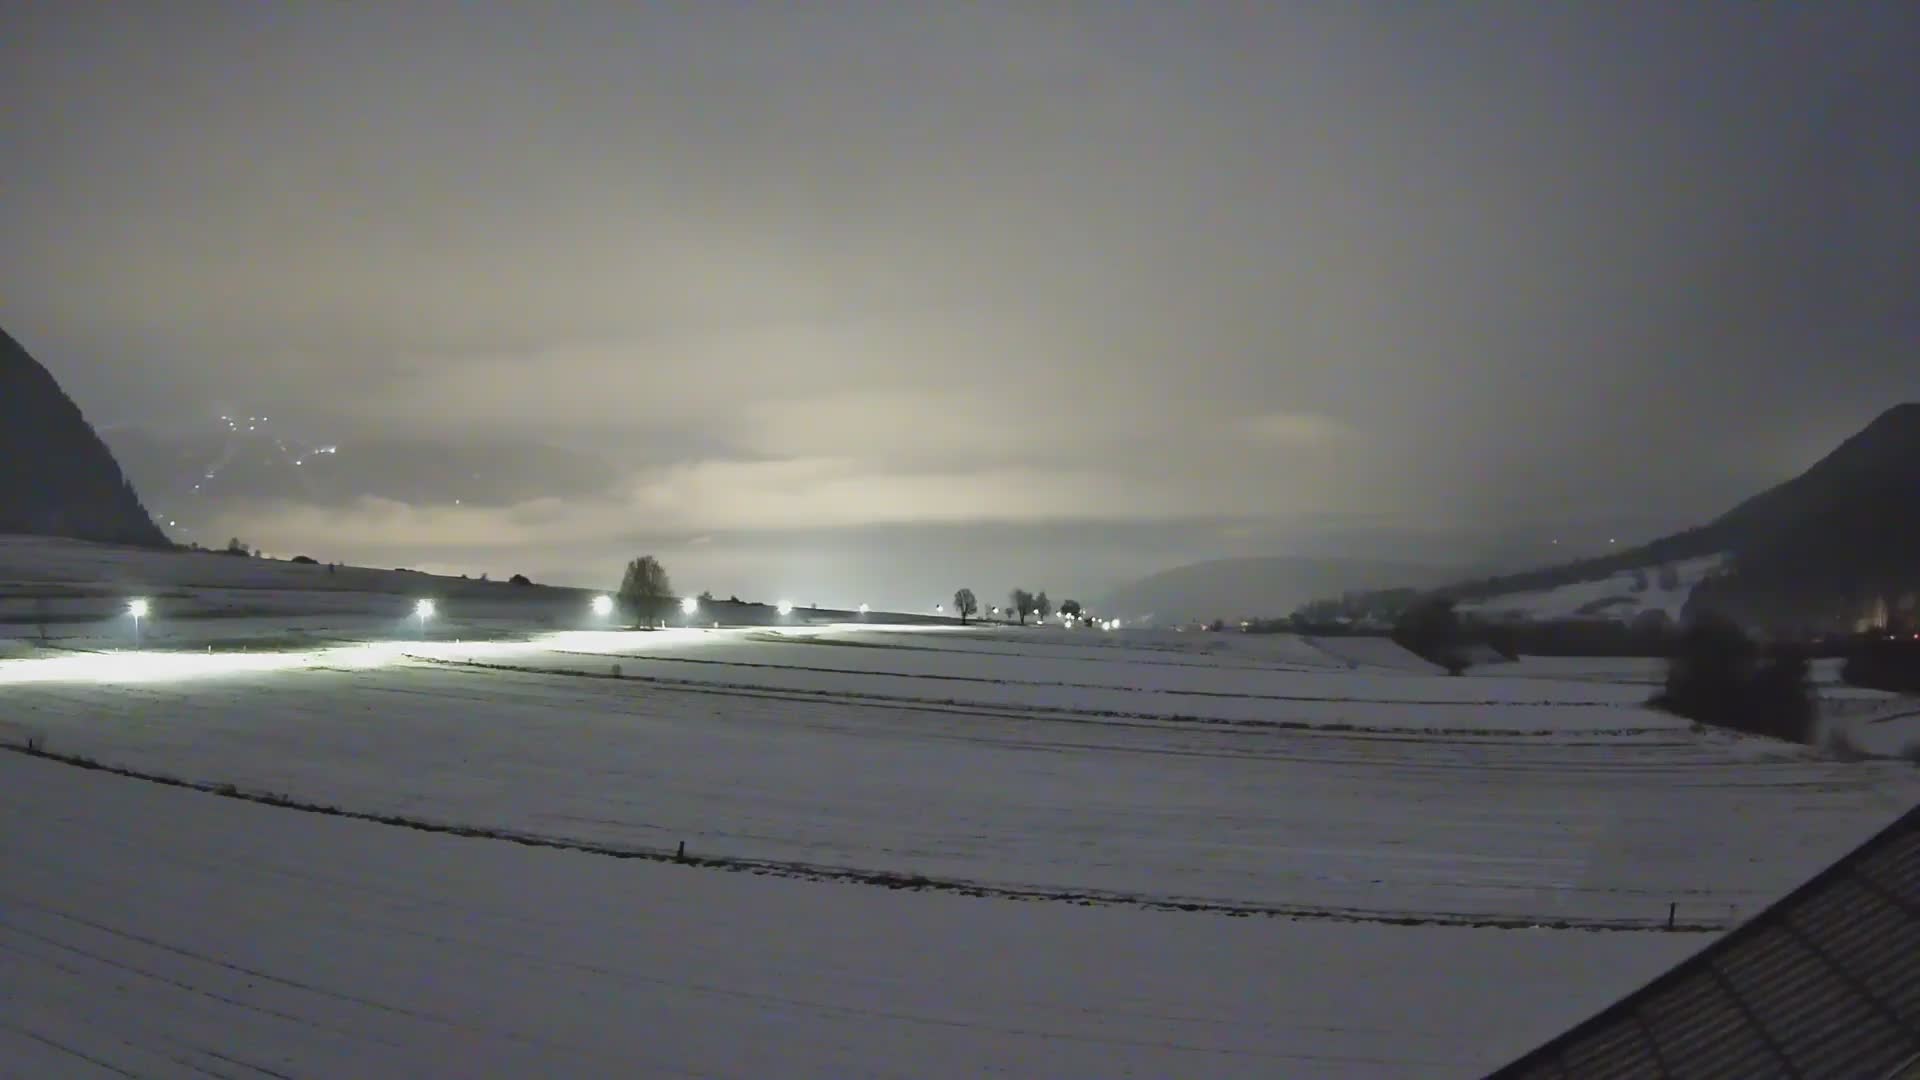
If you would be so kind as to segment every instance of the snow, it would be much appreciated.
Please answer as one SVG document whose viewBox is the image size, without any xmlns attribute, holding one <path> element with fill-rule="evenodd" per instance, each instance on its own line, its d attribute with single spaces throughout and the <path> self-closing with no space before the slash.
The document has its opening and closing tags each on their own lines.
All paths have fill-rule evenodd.
<svg viewBox="0 0 1920 1080">
<path fill-rule="evenodd" d="M 617 632 L 568 627 L 547 599 L 450 590 L 424 640 L 395 590 L 304 590 L 256 561 L 203 556 L 236 569 L 179 571 L 135 652 L 112 612 L 60 624 L 52 644 L 0 640 L 0 738 L 167 779 L 603 853 L 432 833 L 255 803 L 0 752 L 0 1060 L 33 1074 L 88 1075 L 74 1051 L 136 1076 L 228 1069 L 211 1052 L 296 1075 L 770 1074 L 1477 1075 L 1584 1016 L 1702 944 L 1704 933 L 1659 933 L 1672 903 L 1686 925 L 1724 928 L 1781 895 L 1920 799 L 1920 770 L 1897 760 L 1842 762 L 1819 750 L 1692 728 L 1642 705 L 1660 669 L 1643 661 L 1534 659 L 1453 678 L 1380 639 L 1015 628 L 843 626 Z M 0 541 L 0 602 L 56 584 L 103 598 L 149 589 L 189 559 Z M 1888 745 L 1920 734 L 1920 721 L 1894 696 L 1823 687 L 1834 716 Z M 683 841 L 691 855 L 754 873 L 609 856 L 673 852 Z M 850 881 L 919 876 L 932 891 L 898 891 Z M 265 601 L 208 618 L 245 587 Z"/>
<path fill-rule="evenodd" d="M 1424 676 L 1389 670 L 1213 668 L 1148 663 L 1169 653 L 1103 642 L 1077 662 L 980 653 L 962 632 L 904 633 L 849 628 L 780 635 L 749 630 L 555 634 L 511 643 L 392 642 L 265 654 L 113 653 L 0 662 L 14 725 L 39 734 L 51 749 L 196 781 L 231 783 L 321 803 L 612 844 L 666 849 L 683 840 L 696 852 L 1062 893 L 1094 891 L 1147 901 L 1299 909 L 1421 919 L 1563 920 L 1636 925 L 1660 920 L 1673 900 L 1714 922 L 1752 910 L 1841 852 L 1920 787 L 1912 769 L 1836 762 L 1799 747 L 1755 761 L 1636 704 L 1647 688 L 1590 680 Z M 1724 864 L 1702 865 L 1701 851 L 1743 852 Z"/>
<path fill-rule="evenodd" d="M 560 1075 L 763 1076 L 1111 1076 L 1470 1077 L 1519 1054 L 1700 947 L 1699 935 L 1463 930 L 1246 919 L 1002 901 L 791 881 L 434 835 L 250 804 L 0 753 L 0 1057 L 12 1075 L 69 1077 L 242 1075 L 472 1077 Z"/>
<path fill-rule="evenodd" d="M 1660 611 L 1676 622 L 1680 620 L 1685 604 L 1695 586 L 1725 564 L 1724 554 L 1673 562 L 1678 587 L 1662 590 L 1657 566 L 1645 566 L 1646 589 L 1634 591 L 1634 571 L 1625 571 L 1600 579 L 1573 583 L 1551 589 L 1505 594 L 1458 605 L 1459 612 L 1498 619 L 1545 620 L 1590 617 L 1626 622 L 1647 611 Z"/>
<path fill-rule="evenodd" d="M 1880 757 L 1901 758 L 1920 766 L 1920 698 L 1870 691 L 1856 691 L 1844 699 L 1823 701 L 1823 716 L 1829 728 L 1843 730 L 1853 745 L 1863 752 Z"/>
</svg>

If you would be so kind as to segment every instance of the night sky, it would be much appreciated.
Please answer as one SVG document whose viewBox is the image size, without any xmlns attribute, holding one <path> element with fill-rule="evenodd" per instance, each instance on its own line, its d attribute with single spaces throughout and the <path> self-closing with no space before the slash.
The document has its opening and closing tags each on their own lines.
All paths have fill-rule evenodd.
<svg viewBox="0 0 1920 1080">
<path fill-rule="evenodd" d="M 987 598 L 1018 582 L 1069 594 L 1201 557 L 1328 551 L 1449 560 L 1579 519 L 1579 538 L 1691 524 L 1796 471 L 1914 389 L 1920 361 L 1920 4 L 1237 4 L 80 3 L 22 0 L 0 21 L 0 318 L 103 427 L 199 432 L 240 410 L 325 442 L 538 442 L 603 459 L 613 480 L 461 500 L 228 500 L 205 528 L 319 556 L 605 583 L 630 554 L 656 550 L 686 589 L 920 607 L 968 583 Z"/>
</svg>

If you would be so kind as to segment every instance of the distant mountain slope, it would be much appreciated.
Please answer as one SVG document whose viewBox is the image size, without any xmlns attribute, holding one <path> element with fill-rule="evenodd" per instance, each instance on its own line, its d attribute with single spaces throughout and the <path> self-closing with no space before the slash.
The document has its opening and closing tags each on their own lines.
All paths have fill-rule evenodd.
<svg viewBox="0 0 1920 1080">
<path fill-rule="evenodd" d="M 1920 403 L 1892 407 L 1803 473 L 1748 499 L 1708 523 L 1615 554 L 1523 573 L 1450 585 L 1440 591 L 1464 601 L 1479 601 L 1597 581 L 1631 570 L 1724 554 L 1731 557 L 1732 573 L 1708 577 L 1693 592 L 1690 602 L 1756 621 L 1844 622 L 1865 601 L 1920 588 Z"/>
<path fill-rule="evenodd" d="M 1869 573 L 1910 571 L 1920 560 L 1920 417 L 1920 402 L 1894 406 L 1801 475 L 1745 501 L 1707 527 L 1726 548 L 1739 554 L 1747 570 L 1788 571 L 1846 579 Z"/>
<path fill-rule="evenodd" d="M 1159 622 L 1248 617 L 1280 617 L 1313 598 L 1354 590 L 1407 586 L 1430 588 L 1458 575 L 1458 569 L 1382 561 L 1283 557 L 1225 559 L 1186 565 L 1155 574 L 1114 591 L 1093 607 L 1094 611 L 1132 618 L 1151 616 Z"/>
<path fill-rule="evenodd" d="M 154 547 L 166 546 L 169 542 L 144 509 L 111 453 L 49 372 L 16 341 L 0 329 L 0 532 L 54 536 Z"/>
</svg>

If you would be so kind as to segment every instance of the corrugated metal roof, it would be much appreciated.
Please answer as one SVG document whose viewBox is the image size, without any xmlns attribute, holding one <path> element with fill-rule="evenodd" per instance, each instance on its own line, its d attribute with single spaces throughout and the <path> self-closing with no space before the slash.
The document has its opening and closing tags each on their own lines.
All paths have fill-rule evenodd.
<svg viewBox="0 0 1920 1080">
<path fill-rule="evenodd" d="M 1635 993 L 1492 1075 L 1491 1080 L 1578 1080 L 1589 1077 L 1704 1078 L 1842 1077 L 1869 1080 L 1920 1080 L 1920 806 L 1771 907 Z"/>
</svg>

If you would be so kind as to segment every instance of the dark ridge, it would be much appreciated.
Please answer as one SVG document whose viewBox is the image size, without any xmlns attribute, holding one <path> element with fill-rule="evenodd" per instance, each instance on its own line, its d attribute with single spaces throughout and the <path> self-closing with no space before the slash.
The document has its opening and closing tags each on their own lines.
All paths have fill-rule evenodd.
<svg viewBox="0 0 1920 1080">
<path fill-rule="evenodd" d="M 1732 555 L 1732 571 L 1703 583 L 1695 592 L 1688 611 L 1711 609 L 1746 622 L 1822 631 L 1845 630 L 1877 605 L 1896 604 L 1920 591 L 1920 561 L 1914 557 L 1914 537 L 1920 534 L 1920 402 L 1891 407 L 1803 473 L 1746 500 L 1709 522 L 1618 553 L 1529 571 L 1446 586 L 1435 591 L 1463 602 L 1596 580 L 1624 571 L 1721 553 Z"/>
<path fill-rule="evenodd" d="M 150 517 L 110 451 L 48 371 L 4 330 L 0 330 L 0 534 L 31 534 L 148 547 L 170 547 L 169 541 Z"/>
</svg>

